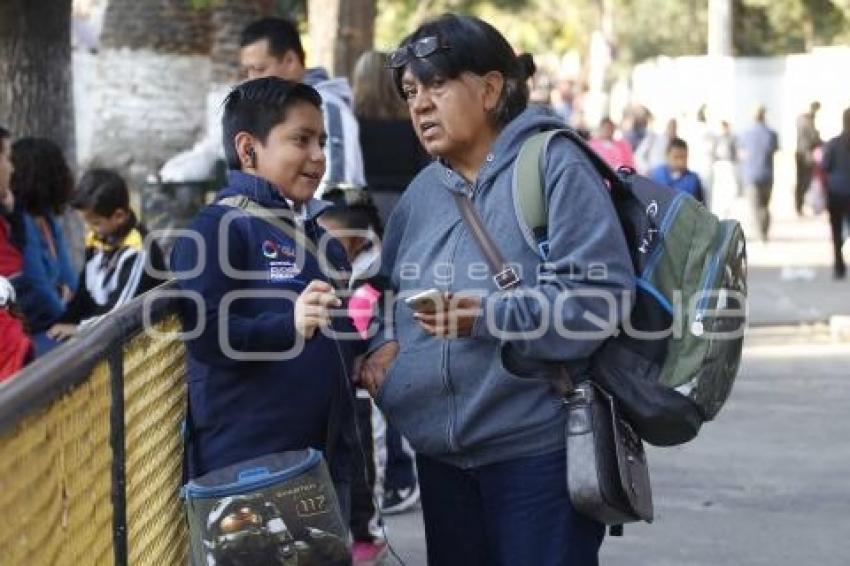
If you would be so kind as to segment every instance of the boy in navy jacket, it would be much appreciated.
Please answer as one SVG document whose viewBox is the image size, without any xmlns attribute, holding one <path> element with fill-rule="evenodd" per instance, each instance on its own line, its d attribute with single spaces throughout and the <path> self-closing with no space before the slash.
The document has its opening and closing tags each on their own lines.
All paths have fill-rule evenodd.
<svg viewBox="0 0 850 566">
<path fill-rule="evenodd" d="M 344 272 L 350 270 L 339 242 L 327 239 L 315 219 L 328 205 L 312 198 L 326 167 L 323 147 L 325 140 L 320 97 L 312 87 L 275 78 L 261 78 L 236 86 L 224 102 L 223 135 L 229 170 L 228 184 L 189 226 L 190 234 L 178 239 L 171 255 L 171 268 L 185 294 L 180 309 L 188 346 L 189 432 L 187 459 L 189 478 L 245 460 L 271 453 L 312 447 L 326 452 L 334 481 L 341 485 L 349 480 L 352 419 L 349 376 L 353 357 L 361 343 L 332 338 L 331 329 L 356 335 L 351 322 L 338 314 L 342 304 L 327 273 L 329 267 Z M 311 245 L 323 248 L 327 263 L 323 267 Z M 256 215 L 257 209 L 277 216 L 271 223 Z"/>
</svg>

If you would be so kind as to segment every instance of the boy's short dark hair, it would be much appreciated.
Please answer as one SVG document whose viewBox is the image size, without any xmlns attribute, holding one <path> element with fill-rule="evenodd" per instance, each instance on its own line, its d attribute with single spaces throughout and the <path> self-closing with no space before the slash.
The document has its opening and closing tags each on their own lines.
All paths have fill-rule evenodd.
<svg viewBox="0 0 850 566">
<path fill-rule="evenodd" d="M 125 181 L 119 174 L 112 170 L 95 168 L 87 171 L 80 180 L 70 204 L 76 209 L 90 211 L 100 216 L 109 217 L 118 209 L 130 210 L 129 192 Z"/>
<path fill-rule="evenodd" d="M 242 32 L 240 40 L 240 47 L 244 47 L 267 38 L 269 46 L 269 53 L 275 57 L 280 58 L 289 50 L 295 51 L 302 65 L 305 63 L 305 54 L 297 27 L 292 21 L 283 18 L 267 17 L 249 24 Z"/>
<path fill-rule="evenodd" d="M 1 125 L 0 126 L 0 142 L 10 138 L 10 132 L 5 128 Z"/>
<path fill-rule="evenodd" d="M 256 137 L 264 144 L 270 131 L 277 125 L 285 121 L 288 109 L 296 104 L 303 103 L 311 104 L 321 111 L 322 100 L 318 92 L 311 86 L 274 77 L 264 77 L 245 82 L 233 88 L 225 100 L 222 124 L 224 148 L 228 169 L 241 170 L 241 163 L 237 154 L 234 142 L 236 135 L 241 132 L 246 132 Z"/>
<path fill-rule="evenodd" d="M 667 150 L 667 154 L 674 149 L 682 149 L 687 152 L 688 150 L 688 145 L 686 141 L 680 138 L 676 137 L 671 139 L 668 145 Z"/>
</svg>

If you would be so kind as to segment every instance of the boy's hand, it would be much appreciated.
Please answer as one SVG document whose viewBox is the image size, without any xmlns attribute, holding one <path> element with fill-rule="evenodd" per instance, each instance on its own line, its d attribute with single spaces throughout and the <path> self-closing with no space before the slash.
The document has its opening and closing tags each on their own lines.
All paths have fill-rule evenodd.
<svg viewBox="0 0 850 566">
<path fill-rule="evenodd" d="M 67 340 L 75 335 L 78 327 L 74 324 L 64 323 L 56 323 L 47 332 L 47 336 L 52 339 L 59 341 Z"/>
<path fill-rule="evenodd" d="M 359 377 L 359 384 L 366 389 L 374 399 L 378 390 L 383 384 L 388 372 L 390 366 L 397 356 L 399 351 L 399 343 L 396 341 L 390 341 L 380 347 L 363 360 L 360 366 Z"/>
<path fill-rule="evenodd" d="M 307 339 L 311 339 L 319 327 L 326 327 L 330 325 L 330 318 L 329 309 L 342 306 L 342 302 L 335 294 L 333 289 L 328 283 L 318 280 L 312 280 L 299 296 L 295 304 L 295 323 L 296 331 Z"/>
</svg>

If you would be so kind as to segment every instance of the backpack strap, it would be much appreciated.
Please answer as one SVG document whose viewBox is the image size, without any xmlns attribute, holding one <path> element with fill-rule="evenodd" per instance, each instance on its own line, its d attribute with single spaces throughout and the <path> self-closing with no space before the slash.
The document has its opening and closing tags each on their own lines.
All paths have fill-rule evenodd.
<svg viewBox="0 0 850 566">
<path fill-rule="evenodd" d="M 316 258 L 318 262 L 326 261 L 315 244 L 302 229 L 298 229 L 295 222 L 289 216 L 291 212 L 278 212 L 265 207 L 243 195 L 235 195 L 218 200 L 215 204 L 241 209 L 246 213 L 263 221 L 280 231 L 295 242 L 297 246 L 302 246 L 305 251 Z M 329 276 L 329 283 L 338 290 L 344 289 L 348 286 Z"/>
<path fill-rule="evenodd" d="M 558 135 L 566 137 L 588 158 L 593 167 L 608 184 L 614 196 L 628 189 L 618 174 L 572 129 L 556 129 L 537 133 L 529 137 L 522 145 L 515 164 L 513 184 L 513 195 L 515 207 L 523 234 L 530 247 L 544 259 L 548 256 L 548 203 L 546 199 L 544 177 L 546 151 L 552 139 Z"/>
</svg>

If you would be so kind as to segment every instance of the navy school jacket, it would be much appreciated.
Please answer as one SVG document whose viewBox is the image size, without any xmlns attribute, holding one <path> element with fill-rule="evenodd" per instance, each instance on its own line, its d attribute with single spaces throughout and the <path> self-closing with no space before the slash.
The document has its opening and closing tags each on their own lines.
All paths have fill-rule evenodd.
<svg viewBox="0 0 850 566">
<path fill-rule="evenodd" d="M 285 352 L 295 344 L 294 299 L 313 278 L 328 281 L 315 257 L 308 255 L 302 271 L 295 263 L 295 241 L 278 229 L 238 209 L 214 203 L 204 208 L 188 227 L 197 237 L 179 237 L 171 254 L 171 268 L 182 290 L 201 298 L 203 329 L 198 337 L 187 341 L 189 410 L 187 464 L 190 479 L 222 467 L 269 453 L 313 447 L 322 451 L 326 447 L 329 417 L 332 407 L 338 418 L 338 435 L 330 468 L 335 481 L 348 480 L 354 436 L 349 377 L 354 356 L 365 346 L 362 342 L 334 340 L 317 332 L 297 357 L 287 360 L 246 361 L 234 359 L 223 351 L 219 325 L 227 330 L 229 345 L 238 352 Z M 237 171 L 229 171 L 229 185 L 217 195 L 216 202 L 226 197 L 242 195 L 271 210 L 289 208 L 274 186 L 263 179 Z M 315 242 L 325 233 L 314 220 L 328 205 L 315 200 L 308 203 L 303 232 Z M 291 291 L 291 298 L 239 298 L 231 303 L 226 317 L 222 301 L 233 291 L 270 291 Z M 190 298 L 182 298 L 180 312 L 185 332 L 196 328 L 199 321 L 199 306 Z M 329 262 L 338 269 L 349 270 L 343 247 L 334 239 L 327 248 Z M 244 279 L 228 274 L 218 256 L 223 251 L 233 269 L 256 272 L 257 279 Z M 349 318 L 336 319 L 334 329 L 355 333 Z M 206 248 L 200 256 L 197 235 Z M 199 274 L 187 273 L 198 266 L 202 259 Z"/>
</svg>

